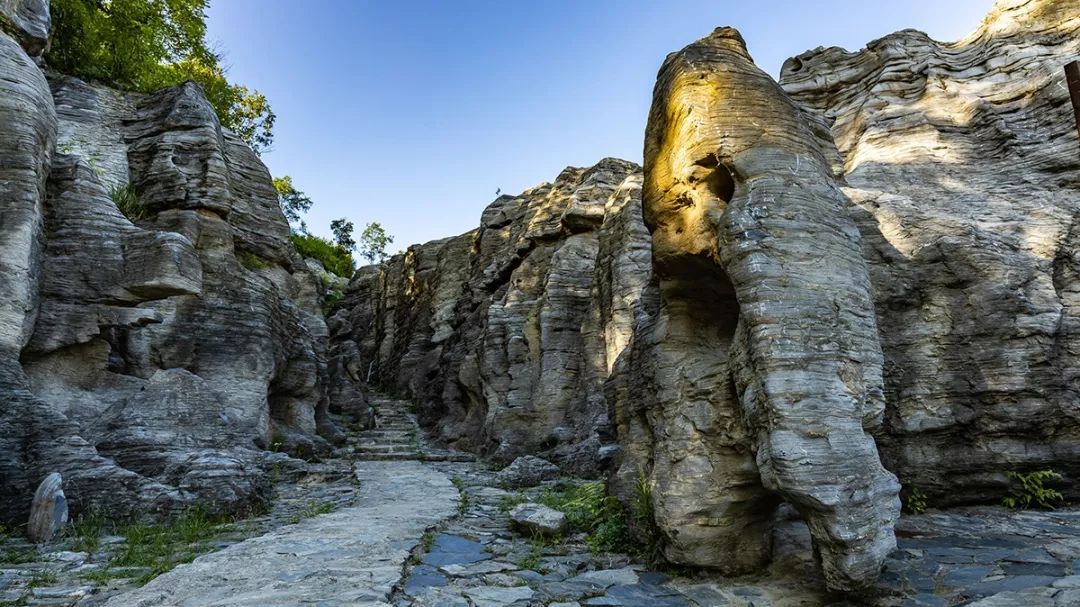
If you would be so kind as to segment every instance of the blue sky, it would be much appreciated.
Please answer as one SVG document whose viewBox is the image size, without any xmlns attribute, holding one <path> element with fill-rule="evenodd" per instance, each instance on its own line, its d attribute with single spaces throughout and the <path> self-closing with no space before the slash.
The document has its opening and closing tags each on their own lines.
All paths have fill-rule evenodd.
<svg viewBox="0 0 1080 607">
<path fill-rule="evenodd" d="M 922 29 L 938 40 L 955 40 L 972 31 L 992 5 L 992 0 L 908 0 L 884 3 L 862 0 L 512 1 L 210 0 L 208 39 L 222 48 L 231 79 L 266 93 L 277 115 L 274 150 L 263 157 L 274 175 L 287 175 L 316 202 L 306 221 L 313 232 L 328 235 L 330 219 L 347 216 L 358 226 L 378 220 L 397 238 L 390 250 L 471 230 L 498 187 L 510 194 L 555 177 L 565 165 L 589 166 L 607 155 L 640 162 L 644 127 L 656 72 L 665 56 L 724 24 L 740 29 L 757 64 L 776 77 L 785 58 L 818 46 L 839 46 L 854 50 L 877 37 L 908 27 Z"/>
</svg>

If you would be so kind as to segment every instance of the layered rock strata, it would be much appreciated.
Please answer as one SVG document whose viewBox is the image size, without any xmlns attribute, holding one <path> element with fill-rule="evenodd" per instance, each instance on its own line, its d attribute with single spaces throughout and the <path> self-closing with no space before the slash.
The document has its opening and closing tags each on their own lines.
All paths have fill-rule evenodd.
<svg viewBox="0 0 1080 607">
<path fill-rule="evenodd" d="M 643 202 L 645 220 L 650 229 L 659 303 L 655 315 L 640 328 L 623 382 L 628 384 L 614 401 L 623 436 L 635 446 L 622 461 L 618 476 L 632 483 L 643 473 L 652 487 L 657 521 L 667 540 L 666 555 L 672 561 L 725 568 L 734 573 L 759 568 L 770 553 L 768 528 L 778 497 L 794 505 L 808 522 L 829 584 L 847 590 L 874 578 L 885 556 L 896 546 L 891 529 L 899 513 L 896 478 L 882 467 L 870 431 L 882 422 L 881 358 L 866 266 L 861 256 L 859 233 L 845 211 L 848 205 L 799 110 L 770 78 L 754 66 L 737 31 L 723 28 L 669 57 L 660 71 L 646 133 Z"/>
<path fill-rule="evenodd" d="M 613 449 L 602 449 L 612 438 L 601 387 L 614 362 L 629 341 L 649 267 L 648 235 L 641 221 L 639 168 L 630 162 L 608 159 L 588 169 L 568 168 L 557 179 L 514 196 L 501 196 L 482 213 L 480 229 L 457 237 L 415 246 L 381 265 L 360 269 L 331 320 L 331 368 L 340 369 L 331 390 L 337 404 L 346 410 L 362 382 L 378 383 L 418 402 L 420 419 L 453 446 L 487 454 L 507 462 L 524 453 L 544 453 L 576 470 L 596 470 Z"/>
<path fill-rule="evenodd" d="M 908 488 L 918 488 L 936 506 L 997 501 L 1009 491 L 1005 472 L 1052 469 L 1066 476 L 1059 488 L 1075 499 L 1080 468 L 1080 165 L 1080 144 L 1062 66 L 1080 57 L 1080 3 L 1075 0 L 1000 0 L 975 33 L 951 45 L 937 42 L 918 31 L 906 30 L 875 41 L 859 52 L 820 48 L 786 62 L 780 80 L 787 94 L 805 110 L 852 204 L 849 211 L 860 231 L 873 288 L 884 366 L 886 412 L 883 426 L 876 433 L 885 463 Z"/>
<path fill-rule="evenodd" d="M 51 471 L 63 474 L 67 497 L 76 513 L 97 506 L 117 515 L 174 508 L 200 500 L 229 511 L 250 507 L 265 498 L 264 453 L 272 445 L 307 454 L 324 448 L 337 432 L 325 418 L 325 324 L 320 313 L 319 280 L 293 250 L 268 172 L 252 151 L 220 124 L 201 90 L 192 83 L 150 95 L 124 94 L 57 74 L 46 75 L 36 64 L 48 32 L 47 3 L 28 0 L 0 2 L 0 173 L 0 277 L 5 295 L 0 302 L 0 487 L 0 518 L 24 521 L 36 485 Z"/>
</svg>

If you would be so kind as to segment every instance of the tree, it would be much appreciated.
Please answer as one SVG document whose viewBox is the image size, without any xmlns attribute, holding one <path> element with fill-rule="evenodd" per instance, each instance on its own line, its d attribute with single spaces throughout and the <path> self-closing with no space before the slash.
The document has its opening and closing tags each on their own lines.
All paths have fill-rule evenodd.
<svg viewBox="0 0 1080 607">
<path fill-rule="evenodd" d="M 367 260 L 369 264 L 376 263 L 382 263 L 388 256 L 386 252 L 386 247 L 395 240 L 393 236 L 389 235 L 379 223 L 372 222 L 366 225 L 360 237 L 360 256 Z"/>
<path fill-rule="evenodd" d="M 343 218 L 332 220 L 330 225 L 336 244 L 347 251 L 351 252 L 356 249 L 356 242 L 353 238 L 354 226 L 352 222 Z"/>
<path fill-rule="evenodd" d="M 124 90 L 149 92 L 193 80 L 202 86 L 222 125 L 236 133 L 258 153 L 270 148 L 275 117 L 265 97 L 261 93 L 227 82 L 219 55 L 211 50 L 206 43 L 206 0 L 50 0 L 51 25 L 47 63 L 62 72 Z"/>
<path fill-rule="evenodd" d="M 273 183 L 278 195 L 279 204 L 283 213 L 290 224 L 299 223 L 301 227 L 299 231 L 306 232 L 305 225 L 300 216 L 313 206 L 313 201 L 302 192 L 295 188 L 290 176 L 286 175 L 278 178 L 274 178 Z"/>
</svg>

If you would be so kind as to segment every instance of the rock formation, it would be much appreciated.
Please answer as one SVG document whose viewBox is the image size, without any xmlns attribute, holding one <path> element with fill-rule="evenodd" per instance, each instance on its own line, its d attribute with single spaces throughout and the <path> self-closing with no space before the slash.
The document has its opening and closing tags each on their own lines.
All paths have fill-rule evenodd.
<svg viewBox="0 0 1080 607">
<path fill-rule="evenodd" d="M 356 393 L 355 384 L 368 380 L 416 400 L 422 421 L 455 447 L 481 452 L 507 462 L 524 453 L 543 453 L 573 469 L 596 471 L 601 460 L 614 452 L 603 448 L 612 438 L 601 388 L 615 359 L 629 340 L 638 310 L 639 293 L 648 279 L 649 249 L 640 209 L 640 173 L 634 164 L 609 158 L 588 169 L 568 168 L 555 180 L 514 196 L 501 196 L 483 211 L 480 228 L 465 235 L 415 246 L 384 264 L 360 269 L 331 319 L 331 368 L 341 368 L 331 389 L 332 395 Z M 348 408 L 347 395 L 339 405 Z"/>
<path fill-rule="evenodd" d="M 1080 151 L 1063 66 L 1080 55 L 1080 2 L 1073 0 L 1000 0 L 975 33 L 953 44 L 937 43 L 918 31 L 906 30 L 872 42 L 864 50 L 818 49 L 787 61 L 780 79 L 789 96 L 804 108 L 853 206 L 848 211 L 859 227 L 873 288 L 884 366 L 886 415 L 877 435 L 884 462 L 906 486 L 919 488 L 934 506 L 997 501 L 1008 492 L 1005 472 L 1053 469 L 1067 477 L 1061 488 L 1075 499 L 1080 475 L 1080 162 Z"/>
<path fill-rule="evenodd" d="M 0 490 L 0 519 L 25 520 L 36 485 L 51 471 L 61 472 L 73 511 L 100 506 L 115 514 L 168 509 L 200 499 L 226 510 L 246 509 L 265 498 L 264 449 L 276 441 L 282 448 L 307 454 L 324 448 L 336 431 L 325 417 L 325 327 L 320 310 L 318 279 L 294 251 L 267 170 L 249 148 L 220 124 L 201 90 L 191 83 L 149 95 L 124 94 L 58 74 L 45 74 L 35 63 L 48 32 L 47 1 L 5 0 L 0 7 L 0 173 L 4 199 L 0 214 L 0 278 L 5 296 L 0 302 Z M 131 199 L 126 217 L 113 200 L 125 195 Z"/>
<path fill-rule="evenodd" d="M 641 326 L 623 382 L 629 384 L 613 402 L 629 449 L 618 475 L 629 480 L 646 473 L 653 490 L 657 521 L 667 540 L 666 557 L 677 562 L 722 567 L 734 573 L 758 568 L 769 552 L 768 526 L 778 497 L 794 504 L 809 524 L 830 586 L 849 589 L 874 578 L 885 556 L 896 546 L 891 530 L 900 508 L 896 478 L 882 468 L 870 431 L 882 418 L 881 358 L 866 266 L 861 256 L 859 232 L 844 210 L 849 204 L 839 190 L 807 124 L 776 83 L 753 65 L 741 37 L 734 29 L 724 28 L 670 56 L 660 71 L 646 132 L 643 201 L 645 220 L 652 233 L 653 257 L 660 302 L 653 317 Z"/>
<path fill-rule="evenodd" d="M 639 207 L 636 170 L 608 159 L 588 170 L 570 169 L 552 184 L 493 202 L 474 233 L 411 248 L 405 256 L 359 272 L 331 323 L 332 366 L 350 369 L 331 391 L 358 394 L 365 379 L 419 400 L 425 422 L 454 445 L 506 459 L 537 451 L 577 472 L 614 462 L 614 489 L 629 503 L 637 485 L 648 488 L 667 559 L 737 572 L 753 570 L 768 561 L 774 506 L 787 501 L 807 520 L 830 586 L 850 590 L 870 582 L 892 545 L 899 490 L 919 489 L 934 506 L 999 502 L 1010 482 L 1005 472 L 1052 468 L 1066 477 L 1061 489 L 1074 498 L 1078 464 L 1078 345 L 1080 153 L 1062 66 L 1080 53 L 1080 4 L 1075 0 L 1000 0 L 975 35 L 948 45 L 909 30 L 872 42 L 860 52 L 819 48 L 787 62 L 779 86 L 753 65 L 737 32 L 723 28 L 669 57 L 660 73 L 646 137 L 643 208 Z M 601 188 L 585 188 L 596 173 L 612 174 Z"/>
</svg>

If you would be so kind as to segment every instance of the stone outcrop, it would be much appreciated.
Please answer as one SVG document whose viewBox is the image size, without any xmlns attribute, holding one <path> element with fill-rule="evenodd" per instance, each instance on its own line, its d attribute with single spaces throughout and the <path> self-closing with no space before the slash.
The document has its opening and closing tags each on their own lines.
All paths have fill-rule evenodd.
<svg viewBox="0 0 1080 607">
<path fill-rule="evenodd" d="M 909 488 L 919 488 L 934 506 L 996 501 L 1008 493 L 1005 472 L 1052 469 L 1067 476 L 1060 488 L 1075 499 L 1080 471 L 1080 243 L 1080 147 L 1062 66 L 1080 56 L 1080 3 L 1075 0 L 1000 0 L 975 33 L 953 44 L 943 44 L 911 29 L 887 36 L 852 54 L 836 48 L 814 50 L 786 62 L 780 80 L 788 95 L 805 109 L 852 204 L 849 213 L 859 227 L 873 288 L 881 344 L 884 355 L 885 421 L 876 434 L 885 464 Z"/>
<path fill-rule="evenodd" d="M 455 446 L 503 458 L 536 451 L 577 472 L 614 464 L 614 489 L 628 502 L 647 487 L 667 559 L 739 572 L 760 568 L 770 557 L 769 534 L 777 504 L 788 502 L 807 520 L 830 587 L 851 590 L 871 581 L 892 546 L 899 496 L 918 488 L 933 506 L 999 502 L 1008 489 L 1008 472 L 1051 468 L 1065 476 L 1059 488 L 1075 499 L 1080 423 L 1077 411 L 1080 154 L 1062 66 L 1080 55 L 1080 4 L 1075 0 L 1000 0 L 976 33 L 956 43 L 937 43 L 918 31 L 901 31 L 856 52 L 821 48 L 788 61 L 778 86 L 754 66 L 737 32 L 725 28 L 669 57 L 660 72 L 646 138 L 643 194 L 613 184 L 639 179 L 627 165 L 598 188 L 584 188 L 597 173 L 612 173 L 615 161 L 565 172 L 555 183 L 496 201 L 484 211 L 478 231 L 415 247 L 381 267 L 361 268 L 331 323 L 332 366 L 340 369 L 331 391 L 356 397 L 367 380 L 418 400 L 425 423 Z"/>
<path fill-rule="evenodd" d="M 0 489 L 0 518 L 25 521 L 34 488 L 52 470 L 63 474 L 67 498 L 75 512 L 98 506 L 116 514 L 166 510 L 200 500 L 226 510 L 248 509 L 266 497 L 265 450 L 272 445 L 303 455 L 325 450 L 337 431 L 326 417 L 325 325 L 320 308 L 320 280 L 293 250 L 268 172 L 253 152 L 220 124 L 200 88 L 190 83 L 149 95 L 125 94 L 41 70 L 30 56 L 40 52 L 47 34 L 47 3 L 28 0 L 0 1 L 0 164 L 3 204 L 0 208 L 0 277 L 5 295 L 0 302 Z M 129 198 L 126 217 L 113 199 Z"/>
<path fill-rule="evenodd" d="M 615 360 L 629 341 L 638 310 L 639 293 L 649 278 L 648 236 L 640 217 L 640 172 L 634 164 L 609 158 L 588 169 L 568 168 L 555 180 L 514 196 L 501 196 L 483 211 L 480 229 L 460 236 L 416 246 L 381 265 L 359 269 L 331 321 L 331 369 L 335 370 L 331 394 L 336 405 L 346 410 L 362 382 L 377 383 L 417 401 L 421 421 L 453 446 L 490 455 L 506 463 L 525 453 L 540 453 L 575 470 L 597 470 L 612 439 L 602 387 Z"/>
<path fill-rule="evenodd" d="M 737 31 L 722 28 L 669 57 L 660 71 L 646 133 L 643 202 L 645 220 L 650 229 L 659 304 L 652 318 L 641 326 L 614 402 L 628 450 L 617 475 L 628 485 L 643 473 L 652 487 L 658 525 L 667 540 L 665 555 L 673 561 L 728 569 L 732 573 L 757 569 L 769 555 L 768 529 L 778 497 L 794 505 L 808 522 L 828 581 L 832 587 L 850 589 L 873 579 L 895 542 L 891 531 L 900 507 L 896 478 L 882 467 L 870 430 L 880 425 L 883 412 L 881 360 L 867 270 L 861 255 L 859 234 L 845 209 L 848 205 L 799 110 L 767 75 L 754 66 Z"/>
</svg>

